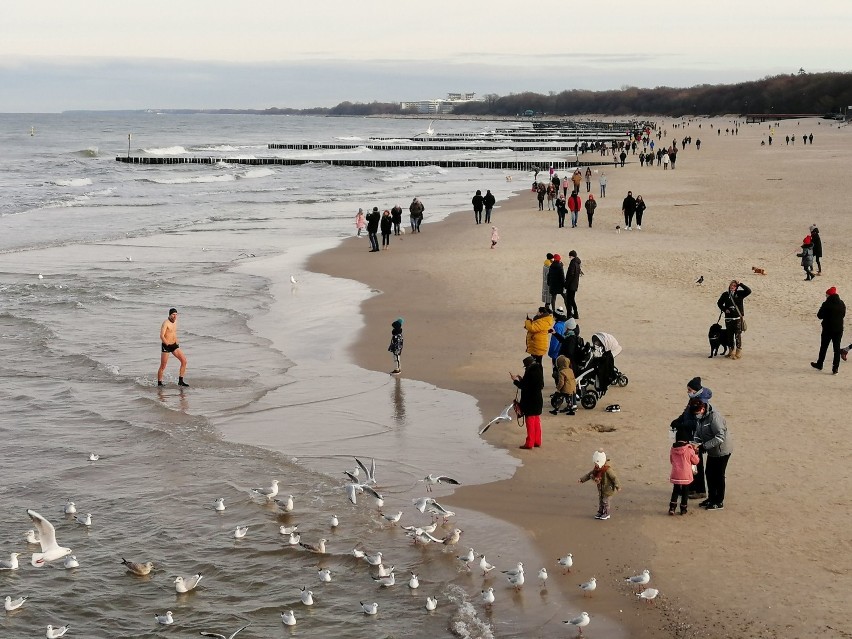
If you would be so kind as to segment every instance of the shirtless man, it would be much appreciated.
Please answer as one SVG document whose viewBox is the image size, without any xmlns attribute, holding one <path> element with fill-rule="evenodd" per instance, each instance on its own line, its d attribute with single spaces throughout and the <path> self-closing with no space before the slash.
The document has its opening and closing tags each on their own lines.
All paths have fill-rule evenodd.
<svg viewBox="0 0 852 639">
<path fill-rule="evenodd" d="M 163 375 L 169 359 L 169 354 L 173 354 L 180 362 L 179 380 L 178 385 L 184 387 L 188 387 L 183 378 L 186 370 L 187 360 L 178 343 L 176 329 L 178 311 L 174 308 L 169 309 L 168 319 L 164 321 L 160 329 L 161 347 L 161 361 L 157 376 L 158 382 L 158 386 L 163 386 Z"/>
</svg>

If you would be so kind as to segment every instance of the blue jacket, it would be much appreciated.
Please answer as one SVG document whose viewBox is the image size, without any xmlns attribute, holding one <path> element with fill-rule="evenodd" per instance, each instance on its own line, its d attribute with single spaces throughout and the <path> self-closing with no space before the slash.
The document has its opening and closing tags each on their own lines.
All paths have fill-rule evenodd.
<svg viewBox="0 0 852 639">
<path fill-rule="evenodd" d="M 565 332 L 565 319 L 561 319 L 556 321 L 553 327 L 554 333 L 550 335 L 550 340 L 548 352 L 548 357 L 554 360 L 559 356 L 562 343 L 555 337 L 556 334 L 563 336 Z"/>
</svg>

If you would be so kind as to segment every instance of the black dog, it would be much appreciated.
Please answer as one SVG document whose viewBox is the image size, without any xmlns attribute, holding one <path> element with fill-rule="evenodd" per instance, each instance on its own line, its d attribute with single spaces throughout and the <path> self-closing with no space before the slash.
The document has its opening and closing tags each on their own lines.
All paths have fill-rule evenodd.
<svg viewBox="0 0 852 639">
<path fill-rule="evenodd" d="M 726 355 L 730 348 L 730 340 L 733 336 L 729 334 L 728 330 L 724 328 L 718 323 L 714 323 L 710 328 L 708 332 L 708 339 L 710 346 L 710 355 L 707 357 L 711 358 L 719 354 L 720 346 L 723 350 L 722 355 Z"/>
</svg>

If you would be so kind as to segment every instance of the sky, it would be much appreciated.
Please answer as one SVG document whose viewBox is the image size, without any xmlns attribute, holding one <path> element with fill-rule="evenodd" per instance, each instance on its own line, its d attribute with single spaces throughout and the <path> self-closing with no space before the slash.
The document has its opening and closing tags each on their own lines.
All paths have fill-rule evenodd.
<svg viewBox="0 0 852 639">
<path fill-rule="evenodd" d="M 169 0 L 4 0 L 0 22 L 0 112 L 55 112 L 74 109 L 247 108 L 334 106 L 340 102 L 400 101 L 443 98 L 449 91 L 504 95 L 529 91 L 545 93 L 567 90 L 733 83 L 786 73 L 852 70 L 852 0 L 736 0 L 611 0 L 528 3 L 504 0 L 321 0 Z"/>
</svg>

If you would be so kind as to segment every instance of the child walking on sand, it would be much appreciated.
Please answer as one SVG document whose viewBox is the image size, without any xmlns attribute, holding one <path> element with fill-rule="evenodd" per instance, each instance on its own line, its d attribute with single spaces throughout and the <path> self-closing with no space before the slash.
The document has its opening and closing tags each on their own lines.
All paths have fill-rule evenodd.
<svg viewBox="0 0 852 639">
<path fill-rule="evenodd" d="M 395 320 L 392 324 L 392 336 L 388 351 L 392 353 L 394 368 L 390 374 L 397 375 L 401 373 L 401 354 L 403 347 L 403 341 L 402 326 L 404 322 L 404 319 L 400 317 Z"/>
<path fill-rule="evenodd" d="M 358 212 L 355 217 L 355 223 L 357 234 L 360 238 L 362 232 L 366 227 L 366 222 L 365 215 L 363 209 L 359 208 Z"/>
<path fill-rule="evenodd" d="M 496 226 L 492 226 L 491 237 L 491 249 L 495 248 L 500 238 L 499 235 L 499 230 Z"/>
<path fill-rule="evenodd" d="M 592 460 L 594 465 L 593 469 L 578 480 L 581 484 L 593 478 L 598 487 L 599 499 L 599 508 L 595 518 L 601 520 L 606 520 L 610 518 L 609 507 L 609 500 L 616 492 L 620 490 L 620 484 L 616 475 L 612 469 L 604 451 L 599 449 L 593 455 Z"/>
<path fill-rule="evenodd" d="M 700 460 L 691 442 L 692 434 L 688 428 L 682 427 L 676 431 L 675 441 L 672 445 L 670 452 L 670 459 L 671 467 L 670 482 L 674 485 L 670 500 L 668 514 L 673 517 L 677 506 L 678 496 L 680 499 L 680 515 L 687 515 L 689 488 L 694 478 L 694 469 Z"/>
</svg>

